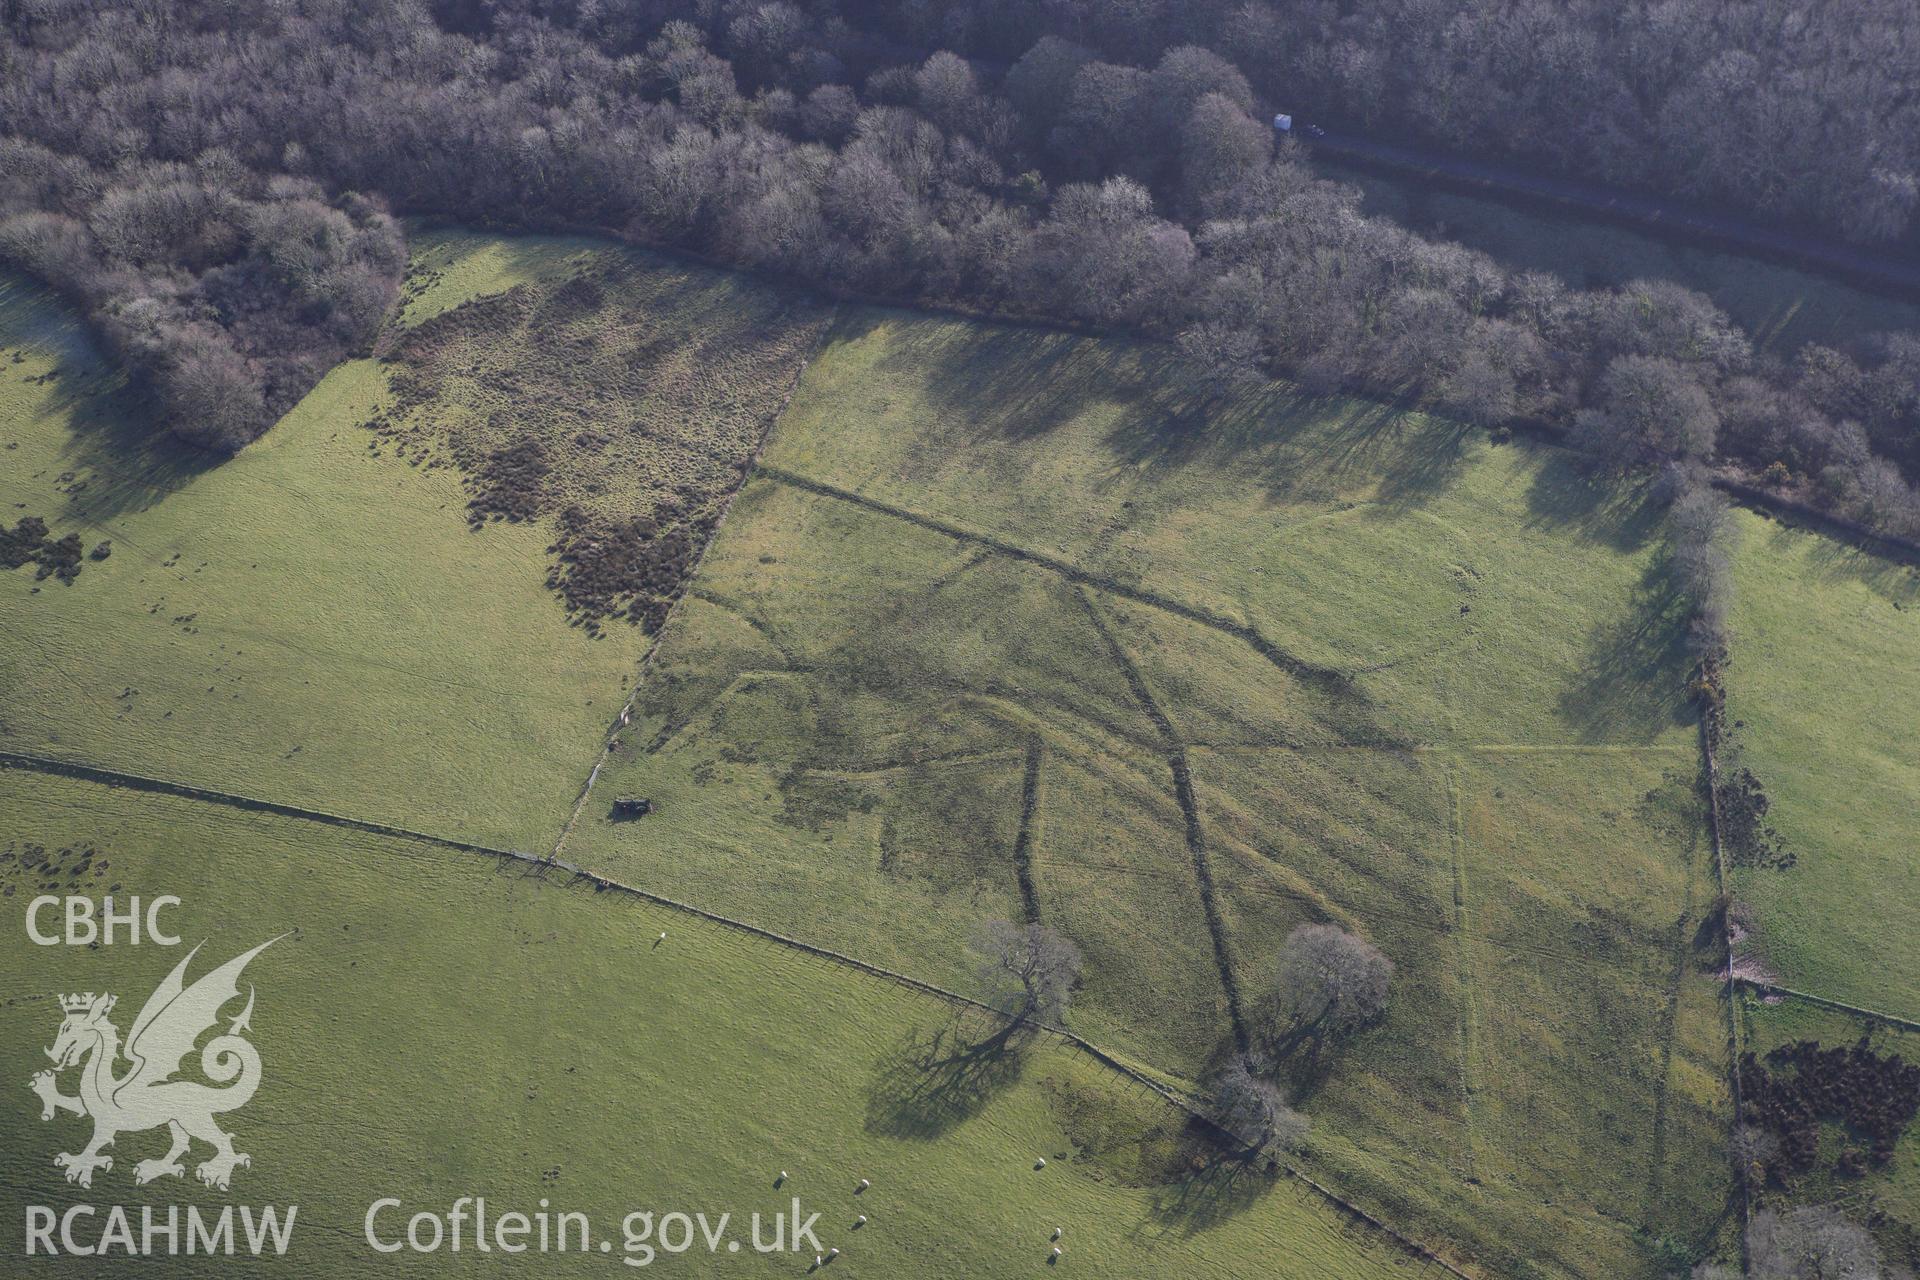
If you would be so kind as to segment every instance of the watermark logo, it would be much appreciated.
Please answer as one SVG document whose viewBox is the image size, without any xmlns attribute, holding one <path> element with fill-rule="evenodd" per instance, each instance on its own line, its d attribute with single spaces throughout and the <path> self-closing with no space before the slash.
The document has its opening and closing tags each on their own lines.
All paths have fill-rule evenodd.
<svg viewBox="0 0 1920 1280">
<path fill-rule="evenodd" d="M 132 1169 L 136 1184 L 185 1175 L 182 1161 L 196 1141 L 214 1149 L 194 1170 L 200 1181 L 212 1189 L 227 1190 L 235 1169 L 252 1164 L 216 1118 L 247 1105 L 261 1082 L 261 1059 L 248 1038 L 256 998 L 249 984 L 244 1009 L 199 1050 L 199 1070 L 212 1084 L 176 1077 L 203 1034 L 219 1025 L 222 1008 L 239 997 L 241 971 L 277 937 L 186 984 L 186 971 L 200 948 L 196 945 L 151 994 L 132 1023 L 124 1043 L 111 1016 L 117 997 L 89 992 L 61 997 L 63 1020 L 53 1045 L 45 1051 L 55 1068 L 35 1073 L 29 1084 L 41 1102 L 43 1122 L 65 1113 L 93 1120 L 94 1132 L 81 1151 L 56 1154 L 54 1161 L 69 1182 L 90 1188 L 95 1171 L 112 1171 L 114 1158 L 102 1153 L 122 1134 L 167 1127 L 172 1144 L 163 1156 L 141 1160 Z M 60 1092 L 59 1073 L 78 1069 L 76 1094 Z"/>
</svg>

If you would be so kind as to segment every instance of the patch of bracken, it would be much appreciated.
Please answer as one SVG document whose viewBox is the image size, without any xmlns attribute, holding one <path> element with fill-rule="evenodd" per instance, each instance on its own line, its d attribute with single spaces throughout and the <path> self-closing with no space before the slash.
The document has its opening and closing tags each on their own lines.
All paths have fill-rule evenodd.
<svg viewBox="0 0 1920 1280">
<path fill-rule="evenodd" d="M 38 517 L 28 516 L 20 519 L 11 532 L 0 525 L 0 564 L 9 569 L 16 569 L 34 559 L 41 545 L 45 542 L 48 529 L 44 520 Z"/>
<path fill-rule="evenodd" d="M 757 445 L 827 315 L 776 296 L 755 294 L 738 307 L 684 302 L 666 272 L 608 258 L 562 281 L 523 285 L 464 303 L 389 337 L 379 350 L 391 395 L 363 421 L 370 458 L 396 457 L 415 467 L 457 469 L 466 488 L 470 523 L 542 521 L 555 525 L 547 583 L 576 623 L 595 636 L 618 619 L 654 633 L 663 623 L 728 500 L 743 480 Z"/>
<path fill-rule="evenodd" d="M 1719 798 L 1721 831 L 1724 845 L 1733 863 L 1739 866 L 1785 869 L 1794 865 L 1797 857 L 1784 847 L 1776 830 L 1765 820 L 1771 804 L 1759 780 L 1749 768 L 1741 767 L 1722 779 Z"/>
<path fill-rule="evenodd" d="M 469 520 L 476 525 L 490 519 L 504 519 L 515 522 L 531 520 L 541 515 L 545 505 L 547 481 L 552 468 L 544 445 L 536 438 L 524 438 L 489 452 L 472 479 L 473 496 L 469 503 Z"/>
<path fill-rule="evenodd" d="M 421 365 L 473 339 L 507 339 L 524 319 L 534 304 L 533 292 L 524 284 L 499 293 L 476 298 L 427 319 L 397 335 L 382 355 L 413 365 Z"/>
<path fill-rule="evenodd" d="M 83 879 L 109 885 L 111 863 L 102 850 L 90 843 L 50 850 L 39 842 L 9 842 L 0 848 L 0 895 L 12 897 L 22 880 L 30 890 L 57 892 L 93 891 L 93 884 L 80 884 Z"/>
<path fill-rule="evenodd" d="M 1808 1172 L 1819 1162 L 1821 1125 L 1828 1122 L 1842 1124 L 1849 1138 L 1833 1166 L 1844 1177 L 1890 1162 L 1899 1137 L 1920 1111 L 1920 1065 L 1908 1064 L 1897 1055 L 1877 1055 L 1865 1037 L 1851 1047 L 1823 1048 L 1818 1042 L 1801 1040 L 1772 1050 L 1762 1063 L 1751 1051 L 1741 1056 L 1740 1083 L 1748 1120 L 1775 1133 L 1782 1149 L 1775 1168 L 1786 1176 Z"/>
<path fill-rule="evenodd" d="M 580 318 L 596 313 L 606 304 L 607 297 L 600 285 L 593 280 L 583 276 L 576 276 L 556 287 L 548 295 L 541 309 L 543 315 L 562 322 Z"/>
<path fill-rule="evenodd" d="M 652 634 L 662 624 L 710 530 L 704 522 L 667 521 L 649 515 L 606 527 L 596 522 L 576 507 L 571 507 L 560 517 L 561 537 L 549 550 L 557 559 L 547 585 L 561 594 L 570 613 L 586 621 L 594 631 L 602 619 L 623 617 Z"/>
<path fill-rule="evenodd" d="M 21 518 L 10 531 L 0 524 L 0 568 L 12 570 L 33 562 L 36 566 L 36 579 L 54 578 L 70 584 L 80 573 L 83 550 L 82 538 L 76 533 L 69 533 L 56 540 L 50 537 L 47 523 L 39 517 L 27 516 Z"/>
</svg>

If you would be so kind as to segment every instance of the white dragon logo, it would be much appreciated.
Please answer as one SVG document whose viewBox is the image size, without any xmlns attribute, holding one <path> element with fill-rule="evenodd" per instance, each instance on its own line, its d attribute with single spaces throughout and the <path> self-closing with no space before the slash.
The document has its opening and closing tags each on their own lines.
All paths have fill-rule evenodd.
<svg viewBox="0 0 1920 1280">
<path fill-rule="evenodd" d="M 233 1149 L 233 1135 L 222 1130 L 213 1117 L 245 1105 L 254 1096 L 262 1071 L 257 1049 L 242 1036 L 249 1028 L 255 998 L 249 985 L 246 1008 L 200 1050 L 200 1071 L 223 1088 L 174 1077 L 202 1034 L 217 1023 L 222 1006 L 239 996 L 238 979 L 245 965 L 278 938 L 257 946 L 186 986 L 183 975 L 198 949 L 197 945 L 153 992 L 134 1021 L 123 1054 L 131 1066 L 122 1074 L 114 1074 L 122 1052 L 118 1030 L 108 1018 L 117 997 L 89 992 L 60 998 L 64 1019 L 54 1045 L 45 1051 L 56 1067 L 33 1075 L 29 1085 L 42 1101 L 41 1119 L 50 1121 L 59 1110 L 94 1119 L 94 1135 L 81 1152 L 56 1154 L 54 1161 L 70 1181 L 89 1188 L 95 1169 L 112 1170 L 112 1157 L 100 1153 L 121 1134 L 167 1125 L 173 1145 L 164 1157 L 137 1162 L 135 1183 L 185 1174 L 180 1159 L 195 1138 L 213 1146 L 214 1155 L 195 1169 L 200 1180 L 209 1187 L 226 1190 L 234 1168 L 251 1164 L 250 1157 Z M 77 1097 L 60 1094 L 55 1073 L 83 1063 Z"/>
</svg>

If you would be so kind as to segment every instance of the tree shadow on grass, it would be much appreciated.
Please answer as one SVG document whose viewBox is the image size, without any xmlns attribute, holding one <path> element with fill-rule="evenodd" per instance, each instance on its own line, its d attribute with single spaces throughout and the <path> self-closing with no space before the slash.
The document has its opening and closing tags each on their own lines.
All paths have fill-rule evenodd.
<svg viewBox="0 0 1920 1280">
<path fill-rule="evenodd" d="M 1690 606 L 1674 584 L 1665 553 L 1651 559 L 1624 610 L 1597 626 L 1588 638 L 1577 680 L 1558 697 L 1558 713 L 1587 741 L 1650 741 L 1671 727 L 1689 722 L 1694 716 L 1681 691 L 1693 658 L 1687 641 Z"/>
<path fill-rule="evenodd" d="M 1862 545 L 1838 530 L 1810 528 L 1763 512 L 1767 523 L 1762 535 L 1767 553 L 1784 563 L 1797 552 L 1804 551 L 1805 561 L 1820 581 L 1828 583 L 1858 582 L 1900 609 L 1920 609 L 1920 557 L 1905 560 Z"/>
<path fill-rule="evenodd" d="M 1432 499 L 1451 485 L 1469 456 L 1468 445 L 1477 432 L 1462 422 L 1415 412 L 1410 404 L 1386 398 L 1344 394 L 1315 394 L 1283 381 L 1264 381 L 1224 400 L 1198 387 L 1191 369 L 1169 352 L 1153 363 L 1147 394 L 1108 431 L 1107 443 L 1124 465 L 1175 468 L 1196 464 L 1227 470 L 1264 488 L 1270 501 L 1322 502 L 1360 493 L 1379 503 L 1419 503 Z"/>
<path fill-rule="evenodd" d="M 920 386 L 920 394 L 936 418 L 974 442 L 1027 440 L 1050 433 L 1105 401 L 1125 406 L 1127 390 L 1139 380 L 1140 354 L 1132 344 L 1116 343 L 1109 347 L 1077 335 L 1041 327 L 924 319 L 892 327 L 877 365 L 881 374 Z M 860 340 L 896 316 L 863 309 L 839 320 L 833 336 L 842 341 Z"/>
<path fill-rule="evenodd" d="M 1273 500 L 1319 500 L 1360 487 L 1382 500 L 1420 501 L 1446 488 L 1465 459 L 1474 430 L 1456 421 L 1410 412 L 1410 404 L 1383 398 L 1310 393 L 1286 382 L 1261 380 L 1245 391 L 1223 396 L 1207 386 L 1196 368 L 1167 346 L 1122 339 L 1096 339 L 1034 327 L 932 322 L 895 328 L 877 365 L 883 373 L 915 383 L 932 414 L 944 424 L 942 458 L 955 443 L 1018 443 L 1049 435 L 1084 415 L 1101 414 L 1114 475 L 1127 476 L 1144 467 L 1170 471 L 1191 465 L 1235 468 L 1238 475 L 1266 487 Z M 835 336 L 848 341 L 864 337 L 883 322 L 877 313 L 841 321 Z"/>
<path fill-rule="evenodd" d="M 1265 1157 L 1230 1149 L 1222 1136 L 1189 1176 L 1155 1189 L 1151 1203 L 1152 1218 L 1167 1229 L 1189 1236 L 1212 1229 L 1247 1211 L 1276 1184 L 1280 1170 Z"/>
<path fill-rule="evenodd" d="M 53 363 L 51 370 L 32 379 L 43 391 L 34 413 L 49 420 L 51 429 L 66 431 L 58 451 L 65 510 L 32 512 L 54 521 L 105 522 L 118 515 L 149 508 L 220 462 L 222 457 L 185 446 L 168 432 L 153 398 L 103 351 L 84 321 L 51 291 L 0 275 L 0 346 L 25 350 Z"/>
<path fill-rule="evenodd" d="M 1547 444 L 1521 445 L 1536 450 L 1540 463 L 1527 496 L 1529 514 L 1534 524 L 1623 551 L 1637 551 L 1660 534 L 1665 516 L 1665 505 L 1654 498 L 1651 478 L 1625 479 L 1595 470 L 1584 456 L 1568 448 Z"/>
<path fill-rule="evenodd" d="M 226 460 L 226 456 L 188 446 L 166 430 L 154 401 L 118 376 L 104 375 L 64 384 L 50 407 L 68 415 L 70 437 L 62 449 L 62 464 L 77 480 L 67 492 L 66 517 L 96 524 L 152 508 Z"/>
<path fill-rule="evenodd" d="M 1032 1028 L 980 1011 L 957 1012 L 942 1026 L 914 1029 L 877 1065 L 870 1091 L 866 1119 L 868 1133 L 926 1141 L 935 1140 L 984 1109 L 997 1093 L 1020 1080 L 1035 1033 Z"/>
</svg>

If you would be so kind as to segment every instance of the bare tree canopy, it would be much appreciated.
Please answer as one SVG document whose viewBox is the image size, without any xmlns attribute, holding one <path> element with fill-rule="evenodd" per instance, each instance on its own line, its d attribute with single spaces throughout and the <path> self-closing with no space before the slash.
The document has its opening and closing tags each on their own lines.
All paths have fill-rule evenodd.
<svg viewBox="0 0 1920 1280">
<path fill-rule="evenodd" d="M 1019 1019 L 1055 1022 L 1064 1014 L 1082 972 L 1082 956 L 1073 942 L 1049 927 L 1038 923 L 1016 924 L 1002 919 L 981 924 L 971 945 L 979 960 L 979 972 L 988 1002 Z"/>
<path fill-rule="evenodd" d="M 1298 1150 L 1305 1142 L 1311 1127 L 1310 1120 L 1287 1106 L 1282 1090 L 1273 1082 L 1262 1077 L 1245 1058 L 1238 1058 L 1222 1074 L 1215 1088 L 1215 1101 L 1222 1127 L 1245 1146 L 1258 1154 L 1273 1155 Z"/>
<path fill-rule="evenodd" d="M 1747 1232 L 1752 1280 L 1882 1280 L 1885 1275 L 1881 1253 L 1869 1232 L 1830 1206 L 1813 1206 L 1782 1211 L 1767 1209 L 1754 1215 Z"/>
<path fill-rule="evenodd" d="M 1347 1032 L 1377 1018 L 1386 1007 L 1394 965 L 1370 943 L 1332 924 L 1314 924 L 1295 927 L 1287 939 L 1278 972 L 1280 1006 L 1292 1020 L 1293 1028 L 1333 1033 Z"/>
<path fill-rule="evenodd" d="M 1736 1127 L 1730 1139 L 1729 1150 L 1736 1170 L 1742 1177 L 1756 1180 L 1764 1176 L 1767 1165 L 1776 1158 L 1780 1150 L 1780 1141 L 1771 1131 L 1752 1124 L 1743 1124 Z"/>
<path fill-rule="evenodd" d="M 175 0 L 0 7 L 0 259 L 61 288 L 154 392 L 176 434 L 227 451 L 261 433 L 342 356 L 365 349 L 396 302 L 406 253 L 396 212 L 523 229 L 597 229 L 852 293 L 1179 336 L 1209 408 L 1258 372 L 1290 373 L 1310 388 L 1409 396 L 1497 430 L 1517 421 L 1567 426 L 1597 454 L 1625 469 L 1692 458 L 1897 534 L 1920 529 L 1920 334 L 1883 334 L 1774 360 L 1705 296 L 1662 279 L 1578 290 L 1367 213 L 1360 191 L 1323 179 L 1297 144 L 1275 145 L 1259 90 L 1307 107 L 1353 94 L 1356 113 L 1407 112 L 1414 128 L 1535 131 L 1545 110 L 1571 109 L 1549 151 L 1563 160 L 1585 138 L 1628 167 L 1659 153 L 1620 106 L 1666 78 L 1632 60 L 1665 45 L 1592 0 L 1536 7 L 1529 21 L 1628 61 L 1596 75 L 1635 87 L 1625 100 L 1556 92 L 1536 101 L 1485 92 L 1538 74 L 1525 60 L 1486 69 L 1505 12 L 1438 0 L 1449 30 L 1482 32 L 1485 46 L 1452 48 L 1421 72 L 1422 92 L 1381 94 L 1437 27 L 1399 12 L 1414 0 L 1355 0 L 1335 22 L 1309 7 L 1207 0 L 1161 5 L 981 5 L 981 0 L 827 9 L 779 3 L 544 6 L 528 0 L 375 0 L 349 6 L 251 6 L 240 16 Z M 1688 160 L 1670 179 L 1742 173 L 1789 150 L 1821 181 L 1769 182 L 1767 196 L 1814 200 L 1806 213 L 1880 234 L 1909 225 L 1920 202 L 1920 131 L 1886 123 L 1920 118 L 1920 64 L 1891 48 L 1879 70 L 1814 41 L 1805 65 L 1851 120 L 1848 147 L 1734 128 L 1712 111 L 1660 119 L 1652 133 Z M 1805 7 L 1807 0 L 1709 1 L 1661 20 L 1685 28 L 1719 93 L 1805 95 L 1749 63 L 1745 10 Z M 1702 85 L 1683 76 L 1667 88 L 1689 104 Z"/>
</svg>

